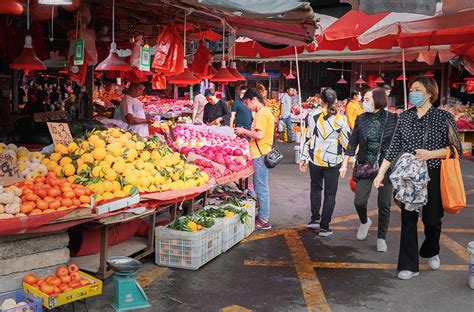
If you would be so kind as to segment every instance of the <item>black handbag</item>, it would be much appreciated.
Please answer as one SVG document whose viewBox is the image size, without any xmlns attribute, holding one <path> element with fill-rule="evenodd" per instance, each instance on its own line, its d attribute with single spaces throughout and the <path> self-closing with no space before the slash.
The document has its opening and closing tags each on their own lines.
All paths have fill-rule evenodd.
<svg viewBox="0 0 474 312">
<path fill-rule="evenodd" d="M 264 156 L 264 163 L 266 167 L 270 169 L 274 168 L 281 162 L 283 158 L 283 154 L 278 150 L 272 147 L 272 149 L 268 154 L 264 155 L 261 151 L 259 146 L 257 140 L 255 140 L 256 145 L 261 155 Z"/>
<path fill-rule="evenodd" d="M 388 118 L 388 113 L 387 113 L 385 121 L 384 128 L 381 135 L 379 149 L 376 160 L 371 161 L 364 164 L 361 164 L 356 161 L 356 165 L 355 166 L 353 176 L 355 180 L 362 179 L 374 178 L 377 174 L 379 170 L 379 159 L 381 154 L 382 146 L 383 139 Z"/>
</svg>

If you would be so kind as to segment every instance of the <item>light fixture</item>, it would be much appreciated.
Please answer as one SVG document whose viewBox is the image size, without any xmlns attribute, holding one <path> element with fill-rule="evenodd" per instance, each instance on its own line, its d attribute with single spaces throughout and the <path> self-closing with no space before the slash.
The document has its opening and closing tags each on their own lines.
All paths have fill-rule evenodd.
<svg viewBox="0 0 474 312">
<path fill-rule="evenodd" d="M 112 13 L 112 39 L 111 48 L 108 57 L 98 65 L 97 64 L 96 71 L 117 71 L 126 72 L 132 70 L 131 66 L 127 63 L 119 58 L 115 41 L 115 0 L 113 0 Z"/>
<path fill-rule="evenodd" d="M 292 80 L 296 78 L 292 73 L 292 61 L 290 61 L 290 69 L 289 74 L 285 76 L 285 79 L 290 80 Z"/>
<path fill-rule="evenodd" d="M 225 83 L 223 84 L 230 82 L 236 82 L 238 79 L 230 73 L 228 69 L 226 68 L 225 53 L 225 22 L 223 22 L 223 28 L 222 49 L 222 56 L 221 67 L 219 70 L 210 80 L 216 82 Z"/>
<path fill-rule="evenodd" d="M 337 81 L 337 84 L 345 84 L 349 83 L 344 79 L 343 75 L 344 71 L 343 65 L 344 67 L 344 62 L 342 62 L 341 74 L 341 78 Z"/>
<path fill-rule="evenodd" d="M 258 70 L 258 64 L 255 70 L 252 74 L 252 76 L 260 76 L 260 72 Z"/>
<path fill-rule="evenodd" d="M 237 78 L 238 81 L 244 81 L 246 80 L 245 77 L 243 77 L 237 69 L 236 66 L 236 62 L 232 60 L 231 65 L 228 70 L 233 76 Z"/>
<path fill-rule="evenodd" d="M 385 82 L 383 78 L 381 76 L 381 64 L 379 64 L 379 75 L 375 81 L 374 82 L 378 84 L 384 83 Z"/>
<path fill-rule="evenodd" d="M 434 77 L 435 76 L 432 72 L 428 70 L 424 75 L 423 73 L 423 76 L 428 77 Z"/>
<path fill-rule="evenodd" d="M 366 82 L 362 77 L 362 63 L 361 61 L 361 65 L 359 78 L 355 83 L 360 85 L 365 84 L 366 84 Z"/>
<path fill-rule="evenodd" d="M 263 70 L 260 74 L 260 76 L 264 77 L 268 77 L 269 76 L 267 72 L 266 73 L 265 64 L 264 62 L 263 66 Z"/>
<path fill-rule="evenodd" d="M 49 5 L 69 5 L 73 4 L 73 1 L 71 0 L 38 0 L 39 5 L 40 4 Z"/>
<path fill-rule="evenodd" d="M 407 78 L 402 75 L 404 74 L 399 75 L 396 79 L 398 81 L 407 80 Z"/>
<path fill-rule="evenodd" d="M 22 53 L 14 60 L 10 66 L 11 69 L 36 70 L 45 70 L 47 69 L 43 62 L 38 58 L 33 49 L 32 42 L 32 37 L 28 35 L 25 38 L 25 44 Z M 28 0 L 27 5 L 27 29 L 29 32 L 30 26 L 30 16 L 29 11 L 30 5 L 30 1 Z"/>
</svg>

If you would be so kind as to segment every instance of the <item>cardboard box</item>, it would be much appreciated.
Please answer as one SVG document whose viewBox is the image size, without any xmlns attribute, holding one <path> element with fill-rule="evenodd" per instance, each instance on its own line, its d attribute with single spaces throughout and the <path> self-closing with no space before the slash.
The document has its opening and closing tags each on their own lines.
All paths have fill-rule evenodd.
<svg viewBox="0 0 474 312">
<path fill-rule="evenodd" d="M 79 272 L 80 276 L 85 279 L 89 280 L 91 284 L 86 286 L 75 289 L 68 292 L 52 296 L 49 296 L 46 294 L 28 284 L 23 283 L 23 289 L 25 293 L 29 293 L 33 295 L 43 299 L 43 306 L 47 308 L 47 309 L 51 309 L 79 300 L 102 294 L 103 282 L 83 272 Z"/>
</svg>

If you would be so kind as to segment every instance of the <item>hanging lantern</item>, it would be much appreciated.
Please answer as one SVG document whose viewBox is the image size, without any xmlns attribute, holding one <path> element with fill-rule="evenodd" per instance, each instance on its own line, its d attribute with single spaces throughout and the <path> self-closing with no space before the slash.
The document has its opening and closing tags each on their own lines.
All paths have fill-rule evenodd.
<svg viewBox="0 0 474 312">
<path fill-rule="evenodd" d="M 226 67 L 225 62 L 225 60 L 222 60 L 221 64 L 221 68 L 219 70 L 210 80 L 216 82 L 225 83 L 232 82 L 236 82 L 237 80 L 237 78 L 232 75 Z"/>
<path fill-rule="evenodd" d="M 435 76 L 431 71 L 427 71 L 424 75 L 423 73 L 423 76 L 428 77 L 434 77 Z"/>
<path fill-rule="evenodd" d="M 199 84 L 200 80 L 194 76 L 188 68 L 186 59 L 184 62 L 184 71 L 181 73 L 172 77 L 168 80 L 169 83 L 184 86 Z"/>
<path fill-rule="evenodd" d="M 11 69 L 36 70 L 46 70 L 46 67 L 42 61 L 38 58 L 33 50 L 32 43 L 32 39 L 29 35 L 25 37 L 25 43 L 24 48 L 22 52 L 13 62 L 10 66 Z"/>
<path fill-rule="evenodd" d="M 407 78 L 402 75 L 404 74 L 399 75 L 396 79 L 398 81 L 407 80 Z"/>
<path fill-rule="evenodd" d="M 230 68 L 228 69 L 231 74 L 238 79 L 236 80 L 239 81 L 244 81 L 246 80 L 245 77 L 243 77 L 237 69 L 236 67 L 236 63 L 234 60 L 231 64 Z"/>
</svg>

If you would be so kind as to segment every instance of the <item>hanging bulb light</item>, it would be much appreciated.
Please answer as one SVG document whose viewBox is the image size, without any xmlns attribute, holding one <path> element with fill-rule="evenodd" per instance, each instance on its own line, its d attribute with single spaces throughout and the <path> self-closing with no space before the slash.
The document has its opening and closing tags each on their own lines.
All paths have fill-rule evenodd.
<svg viewBox="0 0 474 312">
<path fill-rule="evenodd" d="M 126 72 L 132 70 L 131 66 L 127 63 L 119 58 L 115 41 L 115 0 L 113 0 L 112 13 L 112 39 L 111 48 L 108 57 L 98 65 L 97 64 L 96 71 L 115 71 Z"/>
<path fill-rule="evenodd" d="M 255 70 L 252 74 L 252 76 L 260 76 L 260 72 L 258 70 L 258 65 L 257 65 Z"/>
<path fill-rule="evenodd" d="M 285 78 L 288 80 L 292 80 L 296 78 L 293 74 L 292 71 L 292 61 L 290 61 L 290 70 L 288 76 L 287 74 Z"/>
<path fill-rule="evenodd" d="M 176 84 L 180 86 L 186 86 L 190 85 L 199 84 L 201 80 L 197 78 L 189 69 L 187 65 L 186 54 L 186 37 L 187 15 L 185 11 L 184 22 L 184 57 L 185 55 L 184 62 L 184 71 L 181 73 L 170 78 L 168 82 L 172 84 Z"/>
<path fill-rule="evenodd" d="M 424 75 L 423 73 L 423 76 L 428 77 L 434 77 L 435 76 L 432 72 L 428 70 Z"/>
<path fill-rule="evenodd" d="M 260 72 L 260 76 L 264 77 L 268 77 L 269 76 L 267 72 L 266 73 L 265 64 L 264 62 L 263 66 L 263 70 L 261 74 Z"/>
<path fill-rule="evenodd" d="M 361 61 L 361 66 L 359 78 L 355 83 L 360 85 L 365 84 L 366 84 L 366 82 L 362 77 L 362 63 Z"/>
<path fill-rule="evenodd" d="M 38 58 L 33 49 L 32 42 L 32 37 L 28 35 L 25 38 L 25 44 L 22 53 L 14 60 L 10 66 L 11 69 L 28 70 L 45 70 L 47 69 L 43 62 Z M 29 32 L 30 26 L 29 20 L 30 16 L 29 15 L 30 1 L 28 0 L 27 5 L 27 29 Z"/>
<path fill-rule="evenodd" d="M 341 78 L 337 81 L 337 84 L 345 84 L 349 83 L 344 79 L 343 75 L 344 71 L 343 65 L 344 67 L 344 63 L 342 62 L 341 74 Z"/>
<path fill-rule="evenodd" d="M 231 74 L 227 68 L 226 69 L 225 54 L 225 22 L 223 22 L 223 32 L 222 49 L 223 53 L 222 58 L 221 67 L 219 70 L 210 80 L 214 82 L 226 83 L 231 82 L 236 82 L 237 78 Z"/>
<path fill-rule="evenodd" d="M 398 81 L 407 80 L 407 78 L 402 75 L 404 74 L 399 75 L 396 79 Z"/>
<path fill-rule="evenodd" d="M 384 83 L 385 82 L 383 78 L 381 76 L 381 64 L 379 64 L 379 75 L 375 81 L 374 82 L 378 84 Z"/>
<path fill-rule="evenodd" d="M 228 69 L 231 74 L 235 77 L 236 77 L 238 81 L 244 81 L 246 80 L 245 77 L 243 77 L 237 69 L 236 66 L 236 62 L 232 60 L 230 68 Z"/>
</svg>

